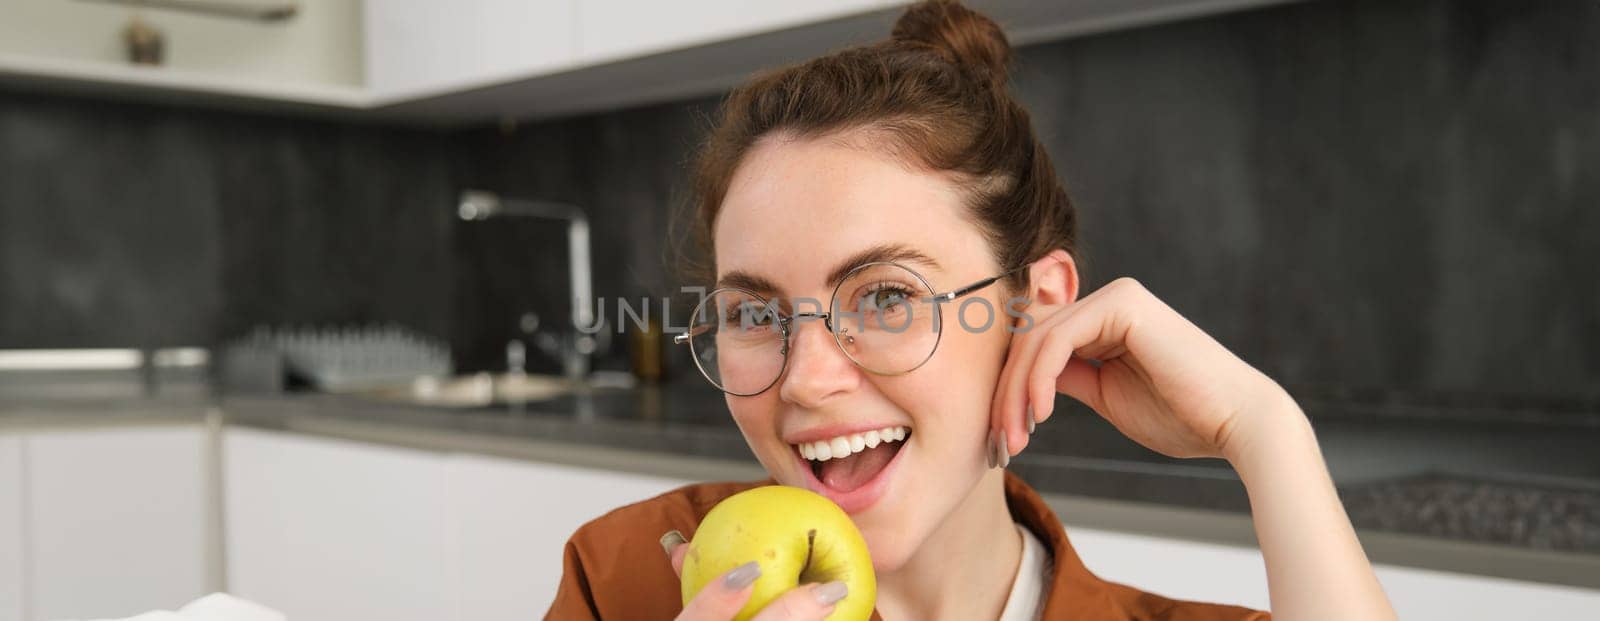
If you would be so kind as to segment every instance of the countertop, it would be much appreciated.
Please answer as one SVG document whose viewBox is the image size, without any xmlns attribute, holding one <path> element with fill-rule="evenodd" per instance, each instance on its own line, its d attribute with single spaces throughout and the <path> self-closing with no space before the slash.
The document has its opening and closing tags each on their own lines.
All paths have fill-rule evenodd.
<svg viewBox="0 0 1600 621">
<path fill-rule="evenodd" d="M 1370 557 L 1376 562 L 1600 588 L 1600 426 L 1587 419 L 1497 421 L 1481 416 L 1445 421 L 1430 417 L 1381 417 L 1343 412 L 1301 401 L 1313 421 L 1327 461 Z M 248 397 L 78 401 L 0 401 L 0 430 L 47 426 L 202 422 L 209 414 L 225 424 L 453 452 L 469 452 L 691 479 L 753 479 L 765 476 L 728 414 L 721 393 L 691 385 L 610 389 L 518 407 L 448 410 L 334 395 L 300 394 Z M 1039 427 L 1026 451 L 1012 460 L 1011 468 L 1041 492 L 1069 525 L 1248 546 L 1255 545 L 1244 488 L 1227 464 L 1218 460 L 1173 460 L 1151 452 L 1126 439 L 1092 412 L 1063 397 L 1056 416 Z"/>
</svg>

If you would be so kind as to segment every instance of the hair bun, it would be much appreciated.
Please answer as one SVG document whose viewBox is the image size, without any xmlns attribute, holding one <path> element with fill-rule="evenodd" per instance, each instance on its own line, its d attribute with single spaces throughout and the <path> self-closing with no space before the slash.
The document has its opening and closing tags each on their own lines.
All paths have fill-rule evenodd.
<svg viewBox="0 0 1600 621">
<path fill-rule="evenodd" d="M 1012 53 L 1009 43 L 1003 31 L 993 20 L 962 5 L 954 0 L 927 0 L 912 4 L 896 22 L 892 31 L 893 40 L 923 44 L 932 47 L 949 61 L 999 84 L 1006 80 Z"/>
</svg>

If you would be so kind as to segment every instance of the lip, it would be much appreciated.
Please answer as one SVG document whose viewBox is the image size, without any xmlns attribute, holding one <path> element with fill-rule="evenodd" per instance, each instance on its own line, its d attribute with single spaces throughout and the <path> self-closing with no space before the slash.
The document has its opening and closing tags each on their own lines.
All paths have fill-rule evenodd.
<svg viewBox="0 0 1600 621">
<path fill-rule="evenodd" d="M 848 514 L 855 515 L 868 509 L 888 493 L 892 477 L 901 458 L 907 451 L 914 434 L 908 434 L 901 447 L 884 467 L 868 481 L 856 489 L 844 492 L 833 489 L 820 481 L 812 471 L 810 462 L 801 456 L 792 445 L 790 452 L 799 463 L 799 468 L 805 481 L 806 488 L 830 499 Z M 880 429 L 883 427 L 870 427 L 862 430 Z"/>
</svg>

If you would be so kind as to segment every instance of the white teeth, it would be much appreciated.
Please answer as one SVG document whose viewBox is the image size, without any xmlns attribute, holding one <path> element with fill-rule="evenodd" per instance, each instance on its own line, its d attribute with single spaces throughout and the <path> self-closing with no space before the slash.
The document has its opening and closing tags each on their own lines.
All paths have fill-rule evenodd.
<svg viewBox="0 0 1600 621">
<path fill-rule="evenodd" d="M 830 440 L 831 444 L 832 454 L 837 457 L 849 456 L 852 452 L 849 440 L 845 437 L 837 437 Z"/>
<path fill-rule="evenodd" d="M 824 461 L 836 458 L 840 458 L 889 442 L 904 440 L 909 430 L 903 426 L 895 426 L 861 433 L 846 435 L 824 440 L 796 445 L 800 454 L 805 460 Z"/>
</svg>

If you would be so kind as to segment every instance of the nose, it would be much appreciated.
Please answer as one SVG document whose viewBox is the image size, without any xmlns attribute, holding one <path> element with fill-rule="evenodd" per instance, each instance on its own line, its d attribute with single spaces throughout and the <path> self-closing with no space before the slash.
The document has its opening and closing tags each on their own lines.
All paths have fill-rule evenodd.
<svg viewBox="0 0 1600 621">
<path fill-rule="evenodd" d="M 819 407 L 832 396 L 847 393 L 855 389 L 861 380 L 860 371 L 845 355 L 836 344 L 824 321 L 812 319 L 805 321 L 796 321 L 791 331 L 787 367 L 780 383 L 780 396 L 784 401 L 808 408 Z"/>
</svg>

